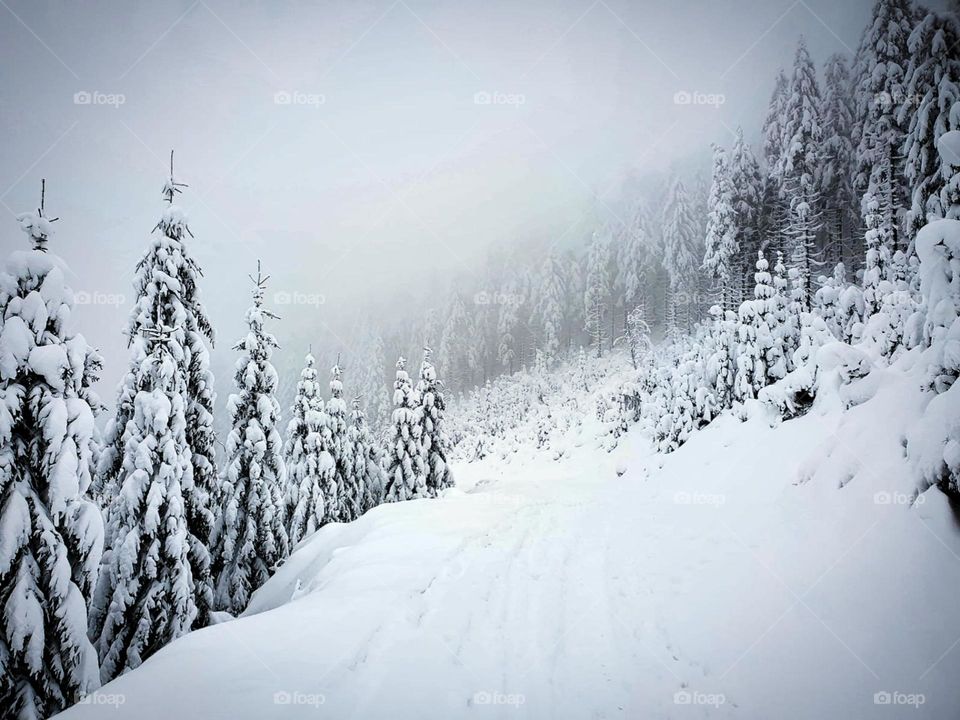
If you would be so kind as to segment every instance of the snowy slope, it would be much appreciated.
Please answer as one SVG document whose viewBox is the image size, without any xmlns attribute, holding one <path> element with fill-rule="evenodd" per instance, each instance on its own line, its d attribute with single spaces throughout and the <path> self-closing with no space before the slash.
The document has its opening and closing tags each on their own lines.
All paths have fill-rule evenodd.
<svg viewBox="0 0 960 720">
<path fill-rule="evenodd" d="M 458 487 L 440 499 L 380 506 L 352 524 L 328 526 L 309 538 L 256 596 L 246 616 L 184 637 L 62 716 L 66 718 L 455 718 L 951 718 L 960 706 L 960 626 L 955 589 L 960 586 L 960 531 L 943 495 L 934 488 L 911 503 L 915 483 L 903 460 L 902 437 L 922 398 L 912 374 L 879 370 L 879 389 L 872 399 L 844 413 L 828 399 L 804 417 L 772 427 L 761 413 L 744 424 L 727 413 L 670 456 L 654 455 L 636 428 L 612 454 L 600 448 L 592 420 L 580 427 L 580 441 L 557 463 L 549 453 L 526 453 L 457 466 Z"/>
</svg>

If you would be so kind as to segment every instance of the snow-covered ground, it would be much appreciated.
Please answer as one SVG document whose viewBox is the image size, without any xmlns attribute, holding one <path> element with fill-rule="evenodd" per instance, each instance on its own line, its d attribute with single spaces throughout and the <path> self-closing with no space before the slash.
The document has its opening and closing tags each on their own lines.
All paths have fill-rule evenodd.
<svg viewBox="0 0 960 720">
<path fill-rule="evenodd" d="M 803 417 L 773 427 L 761 413 L 744 424 L 727 413 L 671 455 L 655 455 L 636 426 L 612 453 L 602 448 L 595 421 L 584 421 L 563 458 L 530 450 L 455 466 L 459 486 L 441 498 L 380 506 L 349 525 L 329 525 L 308 539 L 256 596 L 244 617 L 189 634 L 66 713 L 63 718 L 393 718 L 851 718 L 952 718 L 960 707 L 960 615 L 956 611 L 956 588 L 960 586 L 960 529 L 943 495 L 935 488 L 915 498 L 915 482 L 904 461 L 902 439 L 922 400 L 913 375 L 877 369 L 879 390 L 872 399 L 844 413 L 828 400 Z"/>
</svg>

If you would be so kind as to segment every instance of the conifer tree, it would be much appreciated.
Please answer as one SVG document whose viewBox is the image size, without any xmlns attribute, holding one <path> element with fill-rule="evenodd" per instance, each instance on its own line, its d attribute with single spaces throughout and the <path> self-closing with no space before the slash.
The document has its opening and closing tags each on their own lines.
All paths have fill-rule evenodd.
<svg viewBox="0 0 960 720">
<path fill-rule="evenodd" d="M 251 595 L 270 577 L 276 566 L 288 555 L 288 539 L 285 527 L 284 489 L 286 485 L 286 475 L 282 455 L 282 440 L 279 432 L 280 408 L 276 398 L 277 374 L 271 362 L 272 353 L 278 346 L 275 337 L 265 329 L 265 320 L 278 318 L 263 303 L 267 277 L 262 276 L 258 262 L 258 275 L 254 278 L 253 303 L 245 315 L 249 333 L 234 346 L 241 354 L 236 366 L 235 381 L 238 392 L 230 396 L 228 407 L 232 426 L 226 444 L 226 464 L 222 472 L 218 492 L 220 512 L 214 534 L 214 568 L 217 580 L 217 603 L 220 608 L 236 614 L 245 610 Z"/>
<path fill-rule="evenodd" d="M 609 292 L 609 243 L 603 233 L 595 232 L 590 245 L 587 267 L 586 286 L 583 300 L 585 320 L 585 330 L 589 337 L 594 352 L 598 358 L 602 356 L 603 345 L 607 338 L 606 323 L 607 300 Z"/>
<path fill-rule="evenodd" d="M 133 412 L 123 431 L 125 445 L 119 481 L 107 512 L 107 538 L 109 549 L 104 555 L 90 622 L 91 636 L 95 638 L 100 652 L 102 681 L 108 681 L 136 667 L 163 646 L 190 631 L 199 611 L 195 599 L 184 491 L 192 485 L 191 451 L 186 436 L 187 393 L 185 376 L 178 370 L 182 359 L 176 329 L 160 324 L 144 330 L 144 383 L 134 398 Z"/>
<path fill-rule="evenodd" d="M 843 55 L 835 54 L 829 57 L 826 64 L 821 116 L 823 128 L 823 138 L 820 167 L 821 171 L 821 194 L 826 235 L 825 260 L 832 263 L 847 262 L 853 257 L 851 242 L 858 224 L 858 215 L 852 182 L 854 169 L 853 122 L 853 107 L 849 72 Z"/>
<path fill-rule="evenodd" d="M 534 313 L 540 336 L 540 347 L 544 354 L 548 363 L 552 363 L 558 356 L 561 347 L 563 319 L 563 305 L 565 292 L 563 270 L 557 255 L 551 252 L 545 260 L 540 272 L 540 289 L 537 303 Z"/>
<path fill-rule="evenodd" d="M 646 282 L 650 273 L 651 260 L 650 233 L 649 220 L 645 204 L 638 201 L 631 216 L 631 221 L 625 232 L 618 258 L 618 284 L 622 287 L 625 312 L 625 328 L 629 333 L 629 314 L 639 307 L 646 309 Z"/>
<path fill-rule="evenodd" d="M 81 335 L 72 333 L 69 325 L 74 293 L 64 284 L 64 263 L 47 249 L 56 218 L 47 218 L 42 198 L 39 210 L 17 218 L 30 243 L 30 250 L 12 252 L 0 277 L 0 609 L 0 715 L 16 720 L 39 720 L 54 715 L 99 685 L 97 654 L 87 637 L 88 607 L 102 550 L 103 529 L 99 511 L 89 499 L 94 431 L 94 412 L 101 406 L 91 387 L 98 374 L 101 360 Z"/>
<path fill-rule="evenodd" d="M 427 494 L 433 497 L 454 484 L 453 475 L 448 464 L 448 449 L 444 426 L 445 403 L 441 384 L 437 378 L 435 369 L 431 361 L 431 349 L 426 345 L 416 392 L 420 405 L 419 409 L 421 460 L 424 469 Z"/>
<path fill-rule="evenodd" d="M 322 398 L 313 355 L 308 353 L 300 377 L 287 431 L 287 439 L 285 449 L 285 464 L 287 472 L 287 488 L 286 501 L 289 544 L 291 549 L 304 537 L 319 528 L 327 519 L 324 495 L 335 481 L 333 477 L 335 466 L 332 456 L 323 446 L 321 430 L 328 422 Z"/>
<path fill-rule="evenodd" d="M 342 522 L 352 521 L 362 513 L 362 499 L 364 490 L 361 484 L 362 479 L 354 476 L 352 462 L 353 451 L 349 444 L 346 404 L 343 397 L 342 370 L 338 361 L 331 369 L 330 392 L 331 396 L 326 406 L 327 425 L 330 433 L 329 451 L 333 458 L 336 475 L 336 484 L 338 491 L 336 519 Z"/>
<path fill-rule="evenodd" d="M 419 419 L 418 401 L 405 368 L 406 359 L 400 356 L 396 364 L 397 369 L 394 394 L 393 431 L 387 454 L 387 475 L 384 497 L 386 502 L 396 502 L 428 496 L 425 481 L 425 469 L 423 465 L 420 444 L 421 425 Z"/>
<path fill-rule="evenodd" d="M 763 181 L 758 163 L 749 145 L 744 138 L 742 128 L 738 127 L 729 165 L 729 180 L 733 203 L 735 239 L 738 250 L 733 256 L 731 267 L 731 275 L 734 293 L 730 303 L 725 309 L 735 311 L 741 301 L 748 295 L 753 285 L 748 286 L 748 275 L 744 258 L 752 258 L 761 243 L 760 226 L 763 202 Z"/>
<path fill-rule="evenodd" d="M 137 392 L 145 385 L 146 353 L 143 337 L 144 328 L 158 325 L 174 327 L 170 353 L 180 359 L 177 372 L 183 373 L 187 396 L 185 430 L 193 470 L 188 485 L 182 489 L 188 529 L 188 541 L 198 628 L 206 624 L 213 599 L 209 544 L 214 521 L 210 500 L 217 484 L 213 425 L 214 385 L 206 342 L 214 343 L 214 332 L 200 299 L 199 282 L 202 271 L 187 249 L 186 237 L 191 235 L 184 212 L 173 201 L 185 185 L 174 180 L 172 152 L 170 174 L 161 192 L 166 206 L 155 228 L 152 243 L 136 268 L 135 287 L 136 301 L 125 328 L 131 354 L 128 369 L 119 386 L 114 415 L 106 425 L 105 446 L 98 465 L 94 490 L 95 497 L 111 498 L 122 481 L 126 440 L 123 434 L 133 414 Z"/>
<path fill-rule="evenodd" d="M 361 359 L 357 384 L 362 400 L 367 427 L 375 432 L 385 427 L 388 422 L 392 407 L 384 374 L 384 369 L 386 354 L 382 337 L 371 322 L 367 322 L 365 330 L 362 334 Z"/>
<path fill-rule="evenodd" d="M 720 146 L 714 146 L 714 161 L 712 181 L 708 203 L 707 223 L 705 244 L 706 248 L 702 266 L 708 277 L 719 285 L 721 304 L 723 308 L 730 308 L 737 305 L 739 279 L 736 265 L 739 252 L 738 237 L 734 207 L 734 192 L 725 151 Z"/>
<path fill-rule="evenodd" d="M 690 309 L 693 305 L 699 265 L 694 250 L 696 242 L 696 224 L 691 212 L 688 197 L 683 183 L 678 175 L 671 185 L 664 212 L 663 227 L 663 264 L 669 279 L 668 306 L 668 329 L 675 332 L 681 328 L 690 329 Z"/>
<path fill-rule="evenodd" d="M 385 477 L 379 461 L 380 460 L 376 445 L 371 438 L 359 397 L 355 397 L 352 403 L 350 423 L 348 433 L 352 454 L 352 466 L 354 475 L 361 479 L 363 492 L 361 513 L 379 505 L 383 500 Z"/>
<path fill-rule="evenodd" d="M 909 36 L 910 63 L 907 72 L 904 100 L 899 110 L 898 121 L 906 132 L 903 151 L 905 156 L 904 172 L 912 193 L 912 200 L 907 223 L 911 239 L 930 217 L 943 218 L 948 210 L 940 201 L 940 191 L 949 181 L 952 175 L 951 168 L 942 158 L 937 148 L 938 139 L 948 131 L 960 129 L 960 117 L 951 117 L 951 109 L 960 99 L 960 57 L 956 51 L 960 41 L 960 18 L 954 13 L 938 13 L 928 10 Z"/>
</svg>

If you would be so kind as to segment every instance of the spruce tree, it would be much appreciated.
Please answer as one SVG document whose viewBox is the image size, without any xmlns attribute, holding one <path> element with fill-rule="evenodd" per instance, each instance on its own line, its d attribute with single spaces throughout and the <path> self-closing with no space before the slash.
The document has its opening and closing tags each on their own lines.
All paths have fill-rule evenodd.
<svg viewBox="0 0 960 720">
<path fill-rule="evenodd" d="M 228 404 L 231 426 L 226 445 L 226 463 L 221 474 L 218 495 L 220 513 L 214 533 L 214 567 L 219 608 L 237 614 L 245 609 L 253 592 L 268 579 L 276 567 L 288 555 L 288 539 L 285 527 L 284 489 L 286 485 L 285 468 L 282 457 L 282 440 L 279 432 L 280 408 L 276 398 L 277 374 L 271 362 L 272 353 L 278 346 L 275 337 L 265 329 L 265 320 L 278 318 L 263 305 L 267 277 L 261 275 L 259 262 L 257 277 L 253 279 L 253 303 L 246 313 L 248 332 L 233 348 L 241 353 L 236 365 L 235 381 L 238 392 L 231 395 Z"/>
<path fill-rule="evenodd" d="M 905 157 L 904 173 L 911 189 L 912 199 L 907 225 L 911 238 L 931 218 L 943 218 L 948 210 L 940 201 L 940 191 L 949 181 L 952 175 L 951 168 L 941 157 L 936 145 L 939 139 L 947 131 L 960 129 L 960 117 L 951 117 L 951 107 L 960 100 L 960 59 L 957 49 L 960 44 L 960 18 L 956 14 L 928 11 L 909 36 L 910 62 L 906 77 L 905 99 L 899 110 L 898 121 L 906 132 L 903 150 Z"/>
<path fill-rule="evenodd" d="M 185 430 L 193 470 L 188 485 L 182 489 L 188 530 L 188 540 L 198 627 L 207 624 L 213 598 L 209 545 L 214 520 L 210 500 L 217 484 L 213 425 L 214 385 L 206 342 L 214 343 L 214 332 L 200 299 L 199 283 L 202 271 L 187 249 L 187 236 L 192 237 L 185 214 L 173 201 L 185 185 L 174 180 L 172 155 L 170 174 L 161 193 L 167 205 L 154 229 L 154 237 L 146 253 L 137 266 L 134 284 L 136 301 L 127 323 L 126 332 L 131 353 L 128 369 L 119 386 L 114 415 L 106 425 L 105 446 L 96 472 L 94 495 L 103 498 L 111 498 L 123 480 L 123 468 L 126 440 L 123 434 L 133 414 L 136 394 L 146 383 L 144 328 L 157 325 L 174 327 L 170 353 L 181 359 L 177 371 L 183 374 L 186 389 Z"/>
<path fill-rule="evenodd" d="M 628 227 L 624 235 L 618 258 L 618 284 L 622 287 L 625 312 L 625 331 L 629 333 L 629 314 L 639 307 L 646 309 L 647 280 L 650 274 L 651 264 L 650 230 L 647 209 L 643 202 L 637 202 Z"/>
<path fill-rule="evenodd" d="M 87 496 L 91 481 L 95 413 L 100 403 L 90 387 L 96 380 L 101 360 L 80 334 L 72 334 L 69 325 L 74 293 L 64 284 L 64 263 L 47 249 L 54 220 L 46 216 L 42 199 L 39 211 L 18 216 L 20 227 L 29 236 L 30 250 L 12 252 L 0 277 L 0 608 L 0 715 L 19 720 L 38 720 L 54 715 L 99 685 L 97 654 L 87 637 L 88 606 L 100 559 L 103 530 L 99 511 Z"/>
<path fill-rule="evenodd" d="M 686 190 L 678 175 L 671 184 L 664 211 L 663 226 L 663 264 L 669 278 L 668 301 L 668 331 L 689 330 L 692 324 L 690 310 L 694 303 L 699 267 L 694 250 L 696 243 L 696 222 L 692 215 Z"/>
<path fill-rule="evenodd" d="M 534 313 L 535 323 L 539 329 L 540 347 L 546 357 L 548 363 L 552 363 L 559 355 L 562 340 L 563 306 L 565 292 L 562 266 L 557 255 L 551 252 L 545 260 L 540 273 L 540 288 Z"/>
<path fill-rule="evenodd" d="M 419 419 L 418 401 L 405 368 L 406 359 L 400 356 L 396 364 L 397 369 L 394 394 L 393 431 L 387 454 L 387 477 L 384 495 L 386 502 L 395 502 L 418 498 L 426 497 L 425 470 L 422 461 L 420 442 L 421 425 Z"/>
<path fill-rule="evenodd" d="M 605 322 L 609 289 L 609 268 L 610 250 L 608 240 L 604 233 L 594 232 L 590 245 L 587 264 L 586 287 L 583 300 L 585 323 L 584 328 L 588 335 L 594 352 L 598 358 L 602 356 L 603 345 L 608 336 Z"/>
<path fill-rule="evenodd" d="M 362 513 L 362 498 L 364 490 L 361 484 L 362 479 L 354 476 L 352 462 L 353 451 L 349 444 L 346 404 L 343 397 L 342 370 L 338 358 L 337 362 L 331 369 L 331 378 L 329 386 L 331 396 L 326 405 L 326 413 L 329 431 L 329 451 L 334 461 L 338 493 L 335 519 L 342 522 L 350 522 Z"/>
<path fill-rule="evenodd" d="M 360 397 L 355 397 L 352 402 L 352 408 L 348 433 L 352 454 L 352 468 L 355 476 L 362 479 L 363 496 L 361 512 L 365 512 L 381 503 L 383 499 L 385 477 L 380 464 L 379 453 L 367 427 Z"/>
<path fill-rule="evenodd" d="M 428 345 L 424 350 L 416 394 L 420 401 L 419 420 L 422 428 L 419 435 L 421 460 L 424 469 L 426 490 L 429 495 L 434 497 L 454 484 L 453 475 L 448 463 L 448 444 L 444 429 L 445 402 L 441 384 L 437 378 L 435 369 L 431 361 L 431 350 Z"/>
<path fill-rule="evenodd" d="M 760 226 L 763 207 L 763 181 L 758 163 L 749 145 L 744 138 L 742 128 L 738 127 L 735 141 L 730 157 L 728 176 L 733 205 L 736 252 L 732 257 L 731 268 L 731 277 L 733 284 L 731 301 L 725 309 L 735 311 L 741 301 L 747 296 L 752 285 L 748 285 L 747 263 L 743 260 L 751 258 L 759 248 L 761 240 Z"/>
<path fill-rule="evenodd" d="M 121 433 L 125 441 L 120 474 L 107 513 L 107 539 L 109 549 L 104 556 L 90 623 L 91 636 L 96 639 L 101 659 L 101 676 L 104 683 L 136 667 L 160 648 L 191 630 L 199 612 L 195 598 L 185 494 L 192 484 L 191 450 L 186 435 L 188 397 L 185 378 L 180 369 L 183 358 L 176 328 L 159 324 L 144 328 L 143 386 L 136 392 L 131 415 Z"/>
<path fill-rule="evenodd" d="M 325 492 L 334 482 L 335 464 L 331 455 L 323 448 L 322 431 L 328 421 L 322 399 L 313 355 L 308 352 L 300 377 L 287 431 L 285 451 L 285 463 L 287 474 L 287 490 L 286 498 L 287 532 L 291 549 L 304 537 L 319 528 L 326 520 Z"/>
<path fill-rule="evenodd" d="M 714 146 L 714 161 L 712 181 L 708 202 L 708 208 L 705 244 L 706 248 L 702 266 L 708 277 L 718 284 L 722 308 L 731 308 L 737 305 L 739 280 L 737 266 L 739 248 L 734 207 L 734 192 L 725 152 L 722 147 Z"/>
<path fill-rule="evenodd" d="M 824 260 L 834 264 L 841 262 L 848 263 L 854 255 L 851 241 L 858 226 L 858 214 L 852 184 L 854 168 L 853 123 L 853 107 L 849 71 L 843 55 L 833 54 L 828 59 L 825 67 L 821 117 L 823 129 L 823 137 L 820 166 L 821 172 L 821 196 L 823 207 L 826 242 Z"/>
</svg>

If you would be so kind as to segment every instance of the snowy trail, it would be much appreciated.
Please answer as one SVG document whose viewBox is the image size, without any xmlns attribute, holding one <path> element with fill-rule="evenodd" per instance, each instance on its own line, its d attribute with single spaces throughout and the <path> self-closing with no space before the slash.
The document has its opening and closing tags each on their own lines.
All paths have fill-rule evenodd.
<svg viewBox="0 0 960 720">
<path fill-rule="evenodd" d="M 108 717 L 125 718 L 687 718 L 952 717 L 960 703 L 960 649 L 950 646 L 960 635 L 953 590 L 960 584 L 960 535 L 942 497 L 933 492 L 922 505 L 876 504 L 875 492 L 909 492 L 894 428 L 884 430 L 877 419 L 904 400 L 894 390 L 860 417 L 813 415 L 776 427 L 723 417 L 672 456 L 652 456 L 643 437 L 633 434 L 611 455 L 585 441 L 561 462 L 536 454 L 459 466 L 457 488 L 440 500 L 379 507 L 351 525 L 328 527 L 307 540 L 260 593 L 244 618 L 191 634 L 100 691 L 124 700 Z M 875 705 L 874 694 L 923 693 L 922 705 Z M 102 717 L 102 706 L 76 706 L 65 718 Z M 795 470 L 832 447 L 830 467 Z"/>
</svg>

